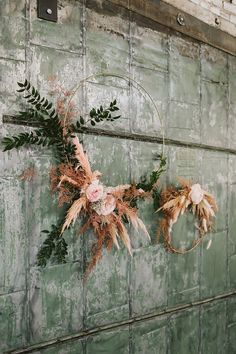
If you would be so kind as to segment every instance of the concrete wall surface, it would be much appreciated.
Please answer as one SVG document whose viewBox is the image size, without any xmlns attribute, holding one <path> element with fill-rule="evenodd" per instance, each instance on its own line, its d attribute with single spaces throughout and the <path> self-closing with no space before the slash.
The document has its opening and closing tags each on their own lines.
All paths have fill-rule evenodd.
<svg viewBox="0 0 236 354">
<path fill-rule="evenodd" d="M 132 259 L 125 249 L 104 254 L 102 259 L 85 284 L 82 279 L 86 259 L 90 256 L 93 233 L 77 236 L 78 224 L 66 236 L 69 246 L 69 253 L 66 264 L 48 265 L 44 270 L 35 265 L 37 252 L 45 237 L 40 231 L 49 228 L 57 219 L 60 214 L 56 199 L 50 195 L 48 170 L 53 163 L 51 150 L 30 148 L 0 154 L 0 353 L 87 354 L 166 354 L 236 354 L 236 117 L 236 57 L 166 29 L 148 20 L 109 3 L 104 7 L 102 1 L 59 0 L 58 23 L 48 22 L 37 18 L 36 0 L 1 0 L 0 5 L 0 26 L 1 30 L 0 61 L 0 137 L 26 130 L 24 126 L 3 123 L 3 114 L 14 115 L 22 105 L 22 99 L 15 93 L 17 82 L 28 78 L 44 95 L 50 91 L 49 77 L 55 76 L 66 88 L 71 88 L 86 76 L 103 71 L 129 76 L 138 82 L 150 93 L 162 116 L 167 144 L 165 149 L 168 160 L 167 172 L 162 178 L 162 184 L 174 182 L 180 176 L 200 183 L 216 197 L 219 207 L 214 233 L 207 236 L 202 245 L 187 255 L 167 254 L 162 244 L 156 241 L 156 229 L 159 217 L 153 213 L 152 201 L 140 204 L 140 215 L 147 226 L 152 239 L 150 244 L 141 233 L 131 231 L 131 240 L 134 251 Z M 159 165 L 152 157 L 162 149 L 160 122 L 148 97 L 134 86 L 121 79 L 113 77 L 101 77 L 86 83 L 76 95 L 76 104 L 82 113 L 101 103 L 105 104 L 116 98 L 123 117 L 113 124 L 102 125 L 107 135 L 84 134 L 82 138 L 93 168 L 102 171 L 104 184 L 112 185 L 128 183 Z M 174 245 L 188 246 L 196 233 L 193 218 L 183 216 L 174 229 Z M 24 182 L 18 178 L 23 170 L 33 166 L 38 170 L 33 182 Z M 207 250 L 208 240 L 212 240 L 212 246 Z"/>
</svg>

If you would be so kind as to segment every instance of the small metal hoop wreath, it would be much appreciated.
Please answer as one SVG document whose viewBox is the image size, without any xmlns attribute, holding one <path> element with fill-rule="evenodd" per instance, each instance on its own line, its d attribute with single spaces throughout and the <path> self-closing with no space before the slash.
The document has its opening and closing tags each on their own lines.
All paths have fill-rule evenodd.
<svg viewBox="0 0 236 354">
<path fill-rule="evenodd" d="M 165 247 L 170 253 L 185 254 L 190 252 L 193 250 L 202 242 L 205 235 L 212 230 L 213 223 L 213 219 L 218 208 L 214 198 L 211 194 L 201 188 L 199 184 L 190 185 L 187 181 L 181 180 L 181 188 L 169 187 L 162 191 L 160 199 L 161 207 L 157 211 L 163 210 L 163 217 L 157 231 L 158 238 L 163 237 Z M 191 247 L 187 249 L 181 249 L 175 248 L 172 244 L 172 239 L 171 234 L 173 225 L 177 222 L 179 217 L 187 212 L 191 212 L 199 222 L 196 226 L 199 235 L 197 239 L 193 241 L 193 243 Z"/>
<path fill-rule="evenodd" d="M 164 237 L 164 233 L 163 233 L 164 241 L 164 245 L 167 251 L 171 253 L 180 254 L 182 255 L 185 254 L 189 253 L 195 249 L 203 240 L 205 235 L 200 235 L 199 233 L 199 237 L 196 239 L 192 241 L 192 246 L 189 248 L 185 249 L 175 248 L 172 244 L 171 231 L 168 231 L 168 235 L 167 232 Z M 163 230 L 161 231 L 163 232 Z M 160 238 L 160 235 L 159 236 Z"/>
</svg>

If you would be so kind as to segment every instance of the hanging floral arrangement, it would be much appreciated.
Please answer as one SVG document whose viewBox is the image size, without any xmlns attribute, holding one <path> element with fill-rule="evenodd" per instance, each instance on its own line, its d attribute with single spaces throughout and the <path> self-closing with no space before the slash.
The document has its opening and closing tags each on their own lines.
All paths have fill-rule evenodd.
<svg viewBox="0 0 236 354">
<path fill-rule="evenodd" d="M 163 155 L 159 155 L 160 163 L 159 169 L 151 173 L 150 178 L 146 178 L 137 184 L 119 185 L 115 187 L 106 187 L 101 180 L 102 174 L 98 171 L 92 171 L 88 157 L 78 139 L 77 134 L 85 131 L 89 122 L 92 126 L 105 121 L 115 121 L 121 117 L 115 113 L 119 110 L 116 100 L 112 101 L 108 107 L 93 108 L 90 112 L 86 121 L 81 115 L 75 124 L 68 118 L 73 115 L 72 101 L 68 100 L 70 104 L 66 109 L 64 99 L 60 99 L 55 107 L 32 86 L 26 79 L 24 83 L 18 83 L 20 88 L 18 92 L 25 93 L 24 97 L 31 107 L 17 116 L 25 121 L 27 125 L 34 127 L 32 132 L 23 132 L 16 136 L 3 138 L 4 151 L 29 145 L 38 145 L 51 148 L 57 161 L 57 165 L 51 169 L 50 174 L 52 191 L 58 194 L 59 206 L 67 205 L 65 215 L 57 224 L 53 225 L 51 230 L 41 231 L 47 235 L 38 253 L 37 262 L 39 266 L 45 266 L 50 258 L 58 262 L 66 262 L 68 244 L 63 236 L 64 231 L 74 224 L 78 217 L 82 217 L 83 223 L 80 234 L 91 228 L 95 237 L 95 242 L 92 249 L 92 259 L 87 269 L 86 276 L 90 272 L 102 255 L 102 250 L 104 246 L 109 250 L 115 245 L 119 249 L 121 240 L 131 255 L 132 250 L 130 238 L 126 226 L 129 222 L 136 229 L 140 228 L 149 239 L 149 235 L 143 221 L 138 217 L 137 200 L 152 197 L 156 190 L 156 184 L 161 174 L 165 169 L 166 160 Z"/>
<path fill-rule="evenodd" d="M 164 240 L 164 245 L 169 252 L 183 254 L 191 251 L 200 243 L 205 235 L 212 230 L 215 214 L 218 210 L 217 205 L 213 196 L 202 188 L 199 183 L 192 184 L 182 179 L 181 178 L 179 187 L 170 186 L 163 190 L 160 195 L 160 207 L 156 212 L 162 211 L 163 217 L 157 230 L 158 238 L 162 236 Z M 173 226 L 179 219 L 179 217 L 188 212 L 192 213 L 197 220 L 196 227 L 198 231 L 198 238 L 194 240 L 191 248 L 186 250 L 176 249 L 172 244 L 172 230 Z"/>
<path fill-rule="evenodd" d="M 83 217 L 84 223 L 80 230 L 80 234 L 91 228 L 96 238 L 96 242 L 93 248 L 93 258 L 87 271 L 89 272 L 101 257 L 104 243 L 109 251 L 114 244 L 119 250 L 119 240 L 121 240 L 131 255 L 131 244 L 124 220 L 132 224 L 136 230 L 140 228 L 149 239 L 149 235 L 144 224 L 137 214 L 137 208 L 132 206 L 132 202 L 138 198 L 144 198 L 149 196 L 149 193 L 133 185 L 119 185 L 115 187 L 107 187 L 100 182 L 101 174 L 99 171 L 92 171 L 87 157 L 77 137 L 72 139 L 75 149 L 75 157 L 76 161 L 75 165 L 67 164 L 61 164 L 51 173 L 52 189 L 59 192 L 59 200 L 66 199 L 71 190 L 75 193 L 70 195 L 71 201 L 71 205 L 68 211 L 61 229 L 61 234 L 74 223 L 80 215 Z M 75 195 L 79 193 L 79 198 Z"/>
</svg>

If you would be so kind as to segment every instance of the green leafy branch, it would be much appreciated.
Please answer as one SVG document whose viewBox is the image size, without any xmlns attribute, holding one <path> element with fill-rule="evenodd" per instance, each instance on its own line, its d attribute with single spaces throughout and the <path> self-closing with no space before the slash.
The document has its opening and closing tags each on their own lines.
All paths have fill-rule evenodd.
<svg viewBox="0 0 236 354">
<path fill-rule="evenodd" d="M 95 126 L 95 124 L 100 122 L 104 120 L 111 121 L 113 121 L 120 118 L 120 115 L 116 116 L 113 116 L 112 113 L 119 110 L 119 109 L 116 105 L 116 100 L 112 101 L 114 102 L 111 102 L 109 107 L 105 109 L 101 105 L 99 109 L 97 109 L 93 108 L 90 112 L 90 116 L 91 118 L 90 122 L 92 126 Z"/>
<path fill-rule="evenodd" d="M 156 189 L 155 186 L 161 175 L 166 169 L 166 158 L 163 154 L 159 154 L 157 155 L 156 155 L 155 159 L 160 161 L 159 167 L 157 170 L 153 171 L 149 177 L 149 178 L 146 176 L 141 177 L 141 181 L 137 184 L 137 188 L 141 188 L 142 189 L 146 192 L 149 192 L 155 189 Z"/>
<path fill-rule="evenodd" d="M 16 91 L 26 94 L 23 96 L 26 100 L 31 106 L 29 109 L 23 112 L 19 112 L 18 118 L 23 119 L 30 123 L 36 123 L 40 127 L 29 133 L 21 133 L 17 136 L 7 137 L 3 138 L 4 151 L 10 150 L 14 148 L 18 148 L 28 144 L 35 145 L 40 145 L 47 147 L 55 145 L 59 159 L 62 160 L 68 156 L 65 147 L 65 140 L 63 136 L 63 131 L 60 120 L 52 103 L 48 101 L 45 97 L 41 97 L 38 91 L 26 79 L 24 83 L 18 82 L 20 89 Z"/>
<path fill-rule="evenodd" d="M 166 157 L 162 154 L 157 154 L 154 158 L 155 160 L 159 160 L 160 162 L 158 169 L 153 171 L 152 172 L 149 177 L 147 176 L 142 176 L 139 183 L 135 184 L 137 189 L 142 189 L 146 192 L 151 192 L 153 200 L 154 208 L 157 209 L 157 206 L 159 202 L 159 192 L 157 187 L 157 183 L 161 175 L 166 169 L 165 170 L 166 162 Z M 133 207 L 137 208 L 138 198 L 134 198 L 130 203 L 132 207 Z M 143 197 L 138 197 L 141 198 Z"/>
<path fill-rule="evenodd" d="M 94 125 L 95 127 L 96 123 L 100 123 L 106 121 L 110 122 L 109 121 L 113 122 L 121 117 L 120 115 L 116 116 L 113 115 L 113 112 L 117 111 L 120 109 L 116 106 L 117 102 L 116 100 L 115 100 L 110 103 L 109 107 L 105 107 L 105 108 L 101 105 L 99 109 L 92 108 L 92 109 L 89 114 L 89 117 L 86 122 L 85 120 L 81 115 L 80 118 L 76 123 L 77 124 L 71 124 L 68 130 L 72 133 L 78 133 L 82 131 L 86 126 L 89 122 L 93 127 Z"/>
<path fill-rule="evenodd" d="M 56 109 L 53 107 L 53 103 L 48 101 L 46 98 L 41 96 L 37 89 L 36 90 L 34 86 L 32 86 L 30 82 L 26 79 L 24 83 L 18 82 L 18 86 L 21 88 L 16 91 L 22 93 L 26 94 L 22 97 L 26 100 L 26 102 L 32 106 L 32 108 L 27 110 L 28 111 L 19 112 L 18 118 L 19 117 L 23 118 L 32 122 L 34 120 L 38 122 L 41 118 L 43 120 L 45 115 L 51 118 L 53 118 L 57 117 Z"/>
<path fill-rule="evenodd" d="M 4 146 L 4 151 L 16 149 L 26 145 L 39 145 L 45 147 L 51 147 L 54 151 L 55 157 L 61 162 L 74 162 L 75 147 L 71 141 L 73 134 L 81 132 L 89 122 L 93 127 L 98 123 L 105 121 L 113 121 L 121 117 L 113 114 L 120 109 L 116 106 L 116 100 L 112 101 L 109 106 L 105 108 L 101 105 L 98 109 L 94 108 L 90 111 L 87 122 L 81 115 L 75 124 L 72 123 L 65 127 L 62 122 L 51 102 L 40 94 L 36 88 L 26 79 L 23 83 L 18 82 L 19 89 L 16 91 L 22 93 L 24 98 L 29 106 L 25 111 L 20 111 L 17 117 L 21 120 L 26 121 L 30 126 L 35 127 L 33 132 L 22 132 L 17 135 L 9 137 L 5 137 L 2 142 Z M 56 225 L 52 225 L 50 231 L 46 230 L 41 231 L 47 235 L 37 255 L 37 265 L 45 267 L 48 260 L 52 257 L 56 262 L 63 263 L 68 252 L 68 246 L 64 238 L 61 233 L 63 222 L 60 222 Z"/>
<path fill-rule="evenodd" d="M 29 132 L 20 133 L 19 135 L 10 137 L 5 137 L 2 142 L 4 146 L 4 151 L 11 150 L 15 148 L 19 148 L 26 145 L 40 145 L 44 147 L 51 147 L 54 149 L 55 157 L 61 162 L 73 162 L 75 149 L 74 145 L 70 142 L 70 138 L 73 137 L 73 133 L 77 133 L 82 131 L 88 122 L 93 126 L 105 120 L 110 121 L 120 118 L 120 116 L 114 116 L 113 112 L 120 110 L 116 105 L 116 100 L 112 101 L 107 109 L 102 106 L 97 109 L 93 108 L 90 112 L 88 121 L 86 122 L 82 115 L 75 124 L 70 124 L 66 129 L 66 134 L 61 120 L 52 104 L 35 89 L 27 79 L 24 83 L 18 82 L 20 89 L 16 91 L 24 94 L 24 98 L 31 107 L 24 111 L 19 112 L 18 118 L 26 120 L 29 124 L 38 126 L 36 127 L 33 132 L 27 133 Z"/>
<path fill-rule="evenodd" d="M 67 256 L 68 252 L 68 246 L 64 238 L 62 237 L 61 232 L 63 222 L 61 222 L 57 224 L 59 225 L 52 225 L 51 227 L 51 231 L 46 230 L 40 231 L 43 233 L 47 234 L 47 237 L 43 243 L 38 253 L 37 258 L 37 265 L 43 267 L 47 266 L 46 265 L 48 260 L 52 257 L 53 257 L 56 262 L 60 263 L 64 263 L 66 262 L 65 257 Z"/>
</svg>

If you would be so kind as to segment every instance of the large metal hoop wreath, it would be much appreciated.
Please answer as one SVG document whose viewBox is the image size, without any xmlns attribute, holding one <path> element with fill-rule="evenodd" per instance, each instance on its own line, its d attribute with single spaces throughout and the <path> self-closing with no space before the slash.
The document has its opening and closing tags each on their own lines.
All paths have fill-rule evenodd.
<svg viewBox="0 0 236 354">
<path fill-rule="evenodd" d="M 87 82 L 90 80 L 95 79 L 101 77 L 113 77 L 118 78 L 127 82 L 135 87 L 140 91 L 144 97 L 144 93 L 148 97 L 154 108 L 155 113 L 159 120 L 161 129 L 162 141 L 162 154 L 164 157 L 165 143 L 165 137 L 164 130 L 163 121 L 160 114 L 156 104 L 150 93 L 139 83 L 137 81 L 126 75 L 123 75 L 111 72 L 102 72 L 98 73 L 92 74 L 83 79 L 72 89 L 72 93 L 68 101 L 68 107 L 65 116 L 65 122 L 69 111 L 69 107 L 70 103 L 78 90 Z"/>
</svg>

